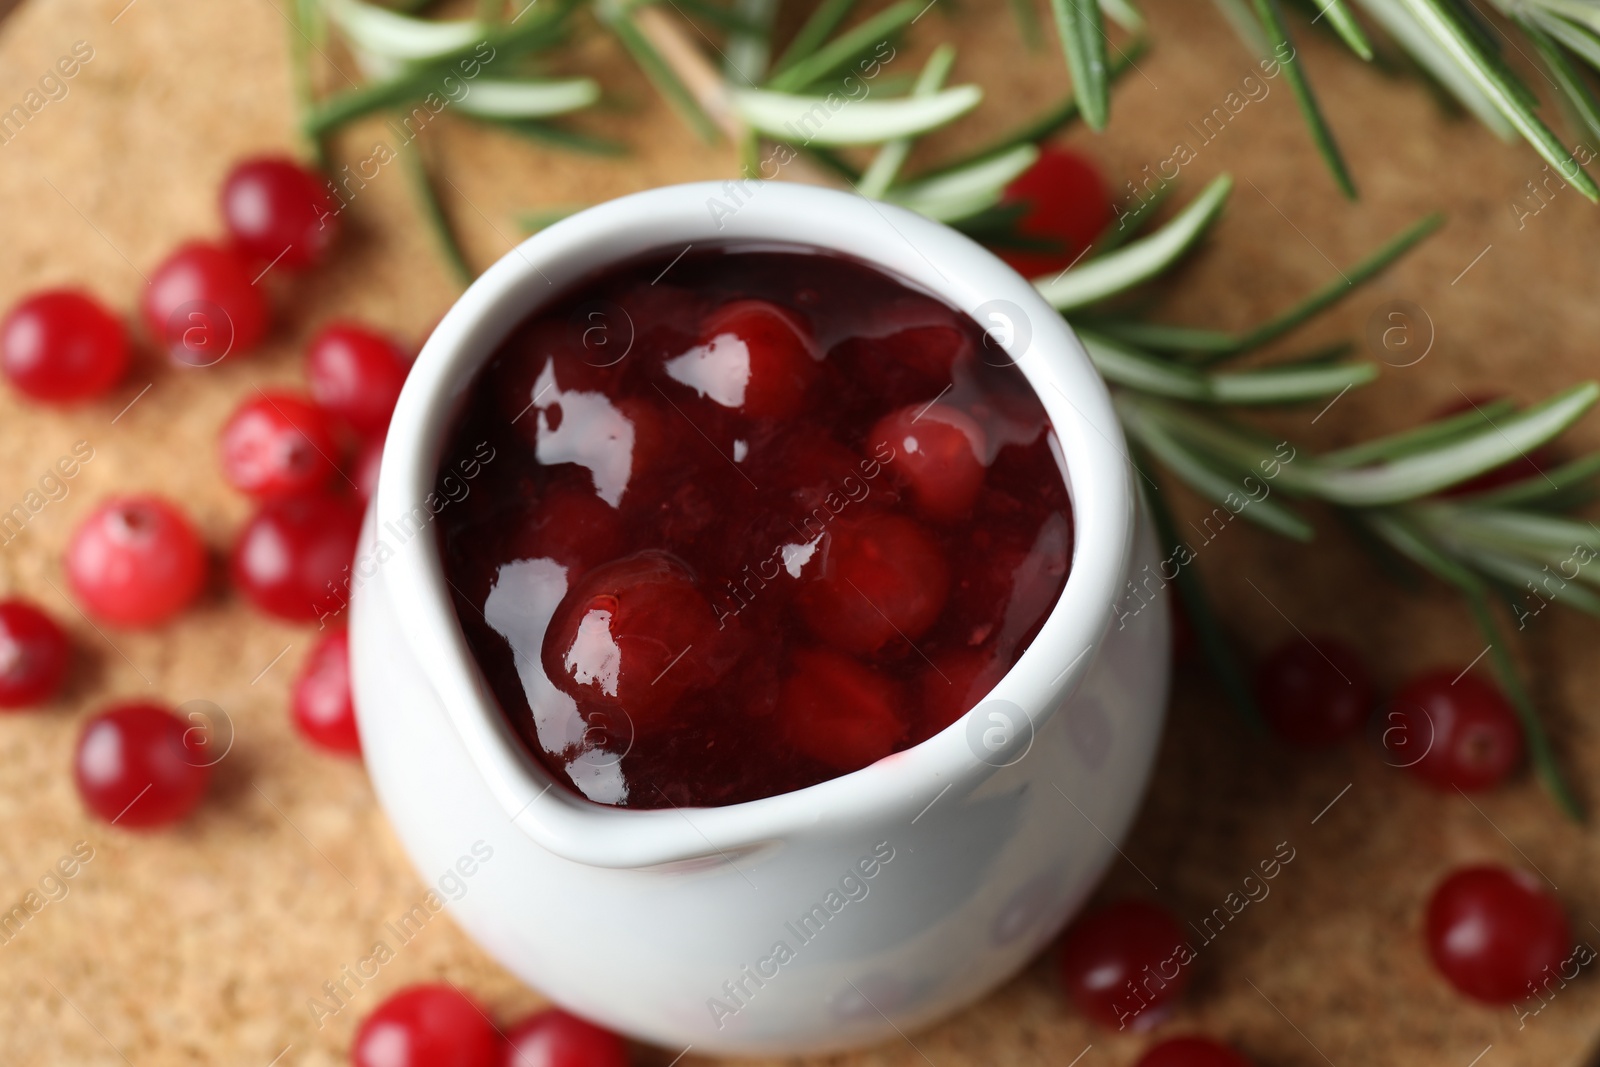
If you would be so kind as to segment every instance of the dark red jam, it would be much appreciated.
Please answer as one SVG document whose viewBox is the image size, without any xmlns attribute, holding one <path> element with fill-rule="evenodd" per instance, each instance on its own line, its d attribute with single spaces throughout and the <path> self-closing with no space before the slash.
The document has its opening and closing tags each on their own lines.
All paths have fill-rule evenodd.
<svg viewBox="0 0 1600 1067">
<path fill-rule="evenodd" d="M 464 632 L 491 689 L 530 751 L 556 778 L 595 802 L 646 808 L 732 804 L 795 790 L 866 766 L 932 736 L 966 713 L 1021 656 L 1060 594 L 1071 562 L 1073 530 L 1054 432 L 1027 381 L 971 318 L 903 281 L 853 260 L 798 248 L 736 247 L 666 251 L 595 277 L 521 325 L 476 378 L 448 437 L 438 477 L 444 563 Z"/>
</svg>

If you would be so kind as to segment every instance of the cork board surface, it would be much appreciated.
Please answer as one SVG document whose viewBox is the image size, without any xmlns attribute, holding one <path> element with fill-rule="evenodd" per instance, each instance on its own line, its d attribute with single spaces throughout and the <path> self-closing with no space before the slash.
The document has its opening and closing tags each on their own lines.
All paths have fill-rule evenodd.
<svg viewBox="0 0 1600 1067">
<path fill-rule="evenodd" d="M 216 471 L 214 435 L 236 400 L 259 384 L 297 382 L 305 339 L 334 314 L 356 316 L 417 337 L 455 296 L 395 167 L 367 185 L 346 213 L 349 231 L 331 267 L 277 291 L 279 327 L 255 358 L 185 374 L 144 353 L 125 385 L 101 402 L 63 413 L 28 407 L 0 390 L 0 508 L 8 509 L 81 440 L 94 457 L 0 554 L 0 594 L 30 596 L 66 622 L 79 650 L 74 680 L 54 707 L 0 720 L 0 896 L 8 909 L 83 841 L 93 857 L 0 953 L 0 1063 L 19 1064 L 341 1064 L 358 1018 L 401 984 L 446 977 L 509 1018 L 541 1002 L 439 917 L 342 1011 L 318 1027 L 306 1003 L 426 891 L 401 856 L 360 767 L 311 753 L 291 733 L 287 687 L 310 645 L 309 632 L 261 620 L 218 582 L 200 607 L 154 635 L 98 631 L 69 606 L 59 556 L 70 530 L 101 495 L 150 489 L 184 502 L 219 553 L 247 512 Z M 1535 1017 L 1469 1006 L 1442 984 L 1420 949 L 1420 913 L 1432 884 L 1454 864 L 1484 860 L 1538 867 L 1558 888 L 1579 937 L 1600 943 L 1600 837 L 1563 819 L 1527 776 L 1476 803 L 1421 792 L 1360 743 L 1322 756 L 1293 755 L 1242 731 L 1209 679 L 1181 672 L 1152 794 L 1102 893 L 1153 895 L 1185 918 L 1207 914 L 1283 841 L 1296 853 L 1270 891 L 1203 949 L 1189 997 L 1164 1034 L 1200 1029 L 1233 1041 L 1263 1066 L 1591 1064 L 1600 1038 L 1600 989 L 1590 977 L 1567 988 Z M 1289 303 L 1429 209 L 1447 210 L 1449 227 L 1376 283 L 1293 339 L 1295 347 L 1363 333 L 1379 306 L 1403 298 L 1425 310 L 1436 336 L 1428 357 L 1344 398 L 1323 416 L 1297 409 L 1263 421 L 1316 447 L 1405 425 L 1468 391 L 1532 398 L 1594 373 L 1600 311 L 1593 284 L 1600 214 L 1568 190 L 1517 223 L 1543 167 L 1529 150 L 1503 148 L 1478 126 L 1443 116 L 1425 90 L 1347 61 L 1320 38 L 1302 42 L 1365 199 L 1344 204 L 1314 154 L 1281 82 L 1204 146 L 1189 128 L 1250 74 L 1252 61 L 1206 4 L 1148 0 L 1158 44 L 1118 88 L 1110 133 L 1070 135 L 1121 185 L 1190 143 L 1183 196 L 1226 169 L 1241 181 L 1216 237 L 1160 298 L 1172 320 L 1240 328 Z M 10 107 L 80 40 L 94 57 L 0 152 L 0 305 L 36 287 L 73 281 L 131 313 L 145 272 L 181 237 L 216 233 L 215 187 L 234 157 L 293 144 L 284 0 L 31 0 L 0 23 L 0 106 Z M 1341 636 L 1366 654 L 1382 687 L 1421 667 L 1467 664 L 1483 646 L 1460 605 L 1440 589 L 1396 587 L 1327 524 L 1309 550 L 1237 523 L 1204 549 L 1199 565 L 1244 649 L 1258 652 L 1303 627 Z M 703 147 L 662 107 L 612 44 L 597 36 L 580 45 L 582 65 L 601 74 L 613 103 L 582 123 L 635 146 L 623 162 L 560 154 L 443 122 L 426 137 L 449 177 L 448 205 L 480 269 L 510 248 L 518 211 L 597 200 L 668 182 L 732 175 L 732 155 Z M 135 837 L 87 820 L 70 784 L 70 755 L 81 719 L 114 698 L 208 699 L 228 711 L 237 737 L 198 816 L 176 831 Z M 1096 1031 L 1062 1005 L 1048 961 L 1040 961 L 986 1000 L 926 1032 L 833 1062 L 893 1065 L 1130 1064 L 1148 1041 Z M 961 44 L 955 79 L 980 81 L 990 93 L 978 115 L 928 149 L 932 158 L 1043 108 L 1063 90 L 1061 60 L 1050 47 L 1029 51 L 999 0 L 947 0 L 902 49 L 907 72 L 941 38 Z M 1537 617 L 1520 652 L 1582 800 L 1600 810 L 1594 623 L 1550 610 Z M 343 135 L 337 158 L 362 159 L 384 132 L 374 124 Z M 1588 418 L 1572 436 L 1581 447 L 1600 446 L 1600 419 Z M 638 1061 L 666 1065 L 679 1050 L 638 1049 Z M 1168 489 L 1180 511 L 1195 514 L 1195 501 Z"/>
</svg>

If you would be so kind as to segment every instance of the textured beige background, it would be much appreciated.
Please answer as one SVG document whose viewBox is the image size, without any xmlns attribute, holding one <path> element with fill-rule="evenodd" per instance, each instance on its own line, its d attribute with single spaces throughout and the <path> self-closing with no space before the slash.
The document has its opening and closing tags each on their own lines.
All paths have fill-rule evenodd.
<svg viewBox="0 0 1600 1067">
<path fill-rule="evenodd" d="M 99 634 L 61 597 L 60 547 L 85 508 L 111 490 L 156 489 L 185 502 L 219 551 L 246 510 L 221 484 L 212 454 L 216 429 L 236 399 L 257 383 L 297 380 L 304 339 L 332 314 L 358 315 L 416 335 L 454 296 L 394 167 L 353 203 L 349 237 L 331 267 L 278 292 L 282 324 L 259 356 L 202 373 L 177 371 L 147 356 L 111 398 L 65 414 L 26 408 L 0 392 L 0 511 L 82 438 L 96 458 L 0 557 L 0 593 L 31 595 L 67 621 L 81 651 L 76 679 L 56 707 L 0 720 L 0 899 L 8 908 L 80 839 L 92 843 L 95 859 L 0 954 L 0 1063 L 320 1065 L 341 1062 L 357 1016 L 404 982 L 448 977 L 508 1016 L 539 1001 L 439 918 L 401 952 L 351 1008 L 317 1030 L 305 1002 L 425 891 L 397 850 L 360 769 L 305 750 L 286 722 L 287 685 L 310 644 L 307 632 L 262 621 L 219 585 L 200 608 L 157 635 Z M 1519 1030 L 1511 1012 L 1467 1006 L 1433 975 L 1419 946 L 1419 909 L 1441 871 L 1466 860 L 1533 862 L 1554 880 L 1582 935 L 1600 945 L 1600 872 L 1595 830 L 1567 825 L 1526 777 L 1478 805 L 1420 792 L 1359 743 L 1323 757 L 1292 755 L 1242 733 L 1207 679 L 1183 673 L 1155 790 L 1106 892 L 1151 892 L 1183 915 L 1205 914 L 1280 840 L 1298 849 L 1291 867 L 1202 955 L 1191 996 L 1169 1031 L 1199 1027 L 1234 1040 L 1263 1065 L 1426 1065 L 1588 1064 L 1600 1032 L 1600 993 L 1589 975 Z M 1244 178 L 1217 236 L 1164 298 L 1170 315 L 1204 325 L 1244 326 L 1292 300 L 1428 209 L 1448 209 L 1449 228 L 1294 344 L 1361 334 L 1384 300 L 1408 298 L 1426 309 L 1438 332 L 1429 358 L 1344 399 L 1313 427 L 1314 409 L 1272 417 L 1273 425 L 1320 446 L 1399 426 L 1468 391 L 1500 389 L 1528 399 L 1595 372 L 1597 211 L 1567 191 L 1518 231 L 1510 205 L 1542 168 L 1528 150 L 1502 148 L 1477 126 L 1443 117 L 1423 89 L 1347 63 L 1322 39 L 1306 42 L 1333 124 L 1343 133 L 1365 201 L 1344 205 L 1312 152 L 1281 81 L 1184 170 L 1187 190 L 1225 168 Z M 282 0 L 32 0 L 0 28 L 0 106 L 9 107 L 78 39 L 96 49 L 86 69 L 0 153 L 0 305 L 39 285 L 76 281 L 131 310 L 146 270 L 183 235 L 216 233 L 215 185 L 235 156 L 292 143 Z M 1385 686 L 1417 667 L 1468 662 L 1482 646 L 1456 601 L 1435 589 L 1409 594 L 1390 584 L 1333 531 L 1308 552 L 1238 524 L 1203 553 L 1201 565 L 1247 649 L 1266 648 L 1298 626 L 1335 632 L 1364 650 Z M 613 101 L 584 125 L 629 139 L 637 151 L 621 163 L 557 154 L 443 123 L 427 136 L 456 188 L 449 205 L 480 268 L 509 247 L 518 210 L 594 200 L 657 184 L 732 173 L 729 156 L 703 148 L 669 116 L 607 41 L 585 43 L 581 65 L 600 72 Z M 232 714 L 239 736 L 200 815 L 178 831 L 136 838 L 83 817 L 68 772 L 78 722 L 108 699 L 139 696 L 214 700 Z M 1150 0 L 1159 45 L 1118 90 L 1113 132 L 1072 137 L 1121 181 L 1157 160 L 1250 69 L 1250 60 L 1203 3 Z M 1093 1031 L 1064 1007 L 1042 962 L 978 1006 L 927 1032 L 839 1062 L 914 1065 L 1130 1064 L 1144 1042 Z M 956 74 L 990 88 L 982 112 L 934 150 L 977 139 L 1044 106 L 1063 86 L 1058 54 L 1024 49 L 1003 4 L 945 0 L 905 50 L 904 70 L 941 37 L 961 42 Z M 1582 797 L 1598 809 L 1593 624 L 1549 611 L 1536 621 L 1525 659 Z M 346 161 L 367 155 L 377 131 L 352 130 L 339 148 Z M 1600 421 L 1590 418 L 1573 437 L 1600 445 Z M 678 1050 L 641 1051 L 641 1059 L 666 1064 Z"/>
</svg>

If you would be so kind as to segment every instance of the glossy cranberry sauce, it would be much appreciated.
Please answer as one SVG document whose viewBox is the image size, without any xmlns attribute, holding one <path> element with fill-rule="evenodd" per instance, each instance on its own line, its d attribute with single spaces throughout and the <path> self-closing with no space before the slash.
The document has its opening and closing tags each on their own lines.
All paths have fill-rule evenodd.
<svg viewBox="0 0 1600 1067">
<path fill-rule="evenodd" d="M 492 692 L 533 755 L 558 779 L 595 802 L 645 808 L 736 803 L 798 789 L 858 769 L 942 731 L 982 698 L 1033 639 L 1065 584 L 1074 536 L 1055 435 L 1027 381 L 972 319 L 903 281 L 850 259 L 788 246 L 733 246 L 648 257 L 599 275 L 521 325 L 476 378 L 449 436 L 440 466 L 442 553 L 461 625 Z M 453 457 L 481 457 L 494 449 L 463 496 Z"/>
</svg>

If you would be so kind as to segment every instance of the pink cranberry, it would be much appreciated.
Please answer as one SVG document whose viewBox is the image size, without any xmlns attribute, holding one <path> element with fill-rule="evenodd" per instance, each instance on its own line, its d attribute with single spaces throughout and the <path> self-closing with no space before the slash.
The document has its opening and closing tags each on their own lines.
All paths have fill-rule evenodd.
<svg viewBox="0 0 1600 1067">
<path fill-rule="evenodd" d="M 236 244 L 257 259 L 292 271 L 307 268 L 323 260 L 339 231 L 337 208 L 324 177 L 284 157 L 260 157 L 241 161 L 227 174 L 220 194 L 223 219 Z"/>
<path fill-rule="evenodd" d="M 70 663 L 70 648 L 67 636 L 51 618 L 32 604 L 19 599 L 0 600 L 0 709 L 10 709 L 45 703 L 59 691 Z"/>
<path fill-rule="evenodd" d="M 449 984 L 414 984 L 389 997 L 366 1018 L 357 1033 L 350 1055 L 353 1067 L 500 1067 L 504 1049 L 494 1024 L 475 1001 Z"/>
<path fill-rule="evenodd" d="M 38 291 L 16 304 L 0 324 L 0 368 L 20 392 L 33 399 L 51 403 L 72 403 L 104 394 L 121 380 L 129 362 L 129 346 L 124 323 L 87 293 L 69 289 Z"/>
<path fill-rule="evenodd" d="M 337 447 L 328 417 L 320 408 L 295 393 L 276 391 L 251 395 L 238 407 L 223 428 L 220 440 L 221 461 L 225 479 L 239 491 L 258 497 L 281 496 L 321 488 L 336 471 L 333 460 Z"/>
<path fill-rule="evenodd" d="M 202 241 L 192 241 L 182 245 L 152 272 L 141 303 L 146 327 L 178 363 L 194 366 L 209 366 L 229 355 L 244 356 L 262 340 L 268 329 L 270 314 L 266 293 L 256 284 L 249 268 L 236 250 Z"/>
<path fill-rule="evenodd" d="M 514 1025 L 506 1034 L 506 1056 L 502 1067 L 628 1067 L 627 1047 L 618 1036 L 565 1011 L 553 1008 L 534 1013 Z"/>
<path fill-rule="evenodd" d="M 354 323 L 336 322 L 325 327 L 312 339 L 308 352 L 308 375 L 311 395 L 321 407 L 344 421 L 361 435 L 381 435 L 387 427 L 410 367 L 405 353 L 391 337 Z"/>
<path fill-rule="evenodd" d="M 292 709 L 295 725 L 307 740 L 325 750 L 344 755 L 359 755 L 361 750 L 350 677 L 348 634 L 344 629 L 328 633 L 313 649 L 294 684 L 292 695 Z"/>
<path fill-rule="evenodd" d="M 182 820 L 201 802 L 212 773 L 202 742 L 185 722 L 159 704 L 131 703 L 113 707 L 87 720 L 80 735 L 74 762 L 75 782 L 87 808 L 99 818 L 123 827 L 142 829 L 168 825 Z"/>
<path fill-rule="evenodd" d="M 311 621 L 342 611 L 348 600 L 350 575 L 362 519 L 359 506 L 344 497 L 323 491 L 266 502 L 246 524 L 234 546 L 231 567 L 234 582 L 260 611 L 287 621 Z"/>
<path fill-rule="evenodd" d="M 92 512 L 77 529 L 69 544 L 64 565 L 70 585 L 87 611 L 101 621 L 128 628 L 156 626 L 191 605 L 203 589 L 207 571 L 206 549 L 191 523 L 177 507 L 155 496 L 134 496 L 110 499 Z"/>
</svg>

